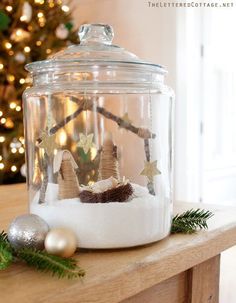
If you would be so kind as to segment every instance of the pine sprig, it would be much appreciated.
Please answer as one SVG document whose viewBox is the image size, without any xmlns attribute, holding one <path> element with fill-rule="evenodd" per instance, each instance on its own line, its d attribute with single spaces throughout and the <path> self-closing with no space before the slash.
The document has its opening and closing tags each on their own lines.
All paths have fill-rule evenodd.
<svg viewBox="0 0 236 303">
<path fill-rule="evenodd" d="M 79 277 L 81 278 L 85 276 L 85 271 L 78 266 L 76 260 L 69 258 L 63 258 L 58 256 L 52 255 L 44 251 L 40 251 L 33 249 L 28 248 L 24 248 L 17 251 L 18 258 L 26 262 L 30 266 L 34 267 L 38 270 L 44 272 L 51 272 L 52 276 L 56 276 L 59 278 L 63 278 L 65 277 L 70 279 Z"/>
<path fill-rule="evenodd" d="M 70 279 L 75 278 L 81 278 L 85 276 L 85 271 L 78 266 L 76 260 L 72 258 L 64 258 L 50 254 L 45 251 L 41 251 L 34 249 L 30 248 L 14 249 L 8 240 L 7 234 L 3 230 L 0 234 L 0 270 L 4 270 L 15 261 L 20 260 L 24 261 L 28 265 L 35 268 L 40 271 L 45 272 L 51 272 L 52 276 L 56 276 L 59 278 L 66 278 Z"/>
<path fill-rule="evenodd" d="M 13 261 L 13 251 L 9 242 L 8 241 L 7 235 L 3 230 L 0 234 L 0 270 L 6 269 Z"/>
<path fill-rule="evenodd" d="M 213 216 L 213 213 L 209 211 L 199 209 L 193 210 L 195 209 L 191 209 L 181 214 L 177 214 L 172 220 L 172 224 L 171 233 L 185 233 L 190 234 L 196 232 L 197 229 L 208 229 L 207 220 Z"/>
</svg>

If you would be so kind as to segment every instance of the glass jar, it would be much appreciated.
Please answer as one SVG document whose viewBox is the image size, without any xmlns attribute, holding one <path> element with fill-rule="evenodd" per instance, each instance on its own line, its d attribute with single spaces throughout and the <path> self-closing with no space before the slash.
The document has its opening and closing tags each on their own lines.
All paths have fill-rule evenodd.
<svg viewBox="0 0 236 303">
<path fill-rule="evenodd" d="M 30 212 L 41 216 L 51 227 L 68 227 L 76 233 L 78 240 L 78 246 L 85 248 L 115 248 L 130 247 L 150 243 L 166 237 L 170 233 L 172 206 L 172 121 L 173 91 L 164 84 L 165 69 L 158 65 L 145 62 L 133 54 L 117 46 L 112 45 L 113 31 L 110 26 L 101 24 L 82 25 L 79 33 L 81 42 L 79 45 L 73 45 L 54 55 L 48 60 L 31 63 L 26 66 L 33 79 L 33 86 L 24 92 L 24 116 L 26 147 L 27 175 L 30 208 Z"/>
</svg>

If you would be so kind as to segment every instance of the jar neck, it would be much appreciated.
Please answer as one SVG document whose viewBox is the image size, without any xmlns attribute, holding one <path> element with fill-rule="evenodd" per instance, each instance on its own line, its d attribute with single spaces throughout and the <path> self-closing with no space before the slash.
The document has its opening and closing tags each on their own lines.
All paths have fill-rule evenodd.
<svg viewBox="0 0 236 303">
<path fill-rule="evenodd" d="M 69 85 L 90 86 L 92 88 L 96 87 L 97 89 L 101 85 L 120 86 L 124 85 L 125 86 L 129 85 L 148 88 L 148 87 L 152 88 L 164 83 L 164 74 L 154 73 L 150 71 L 131 70 L 124 68 L 115 69 L 108 66 L 99 66 L 99 67 L 83 70 L 82 67 L 76 70 L 62 69 L 58 70 L 46 71 L 37 72 L 32 74 L 33 82 L 33 86 L 52 85 L 64 85 L 71 86 Z"/>
</svg>

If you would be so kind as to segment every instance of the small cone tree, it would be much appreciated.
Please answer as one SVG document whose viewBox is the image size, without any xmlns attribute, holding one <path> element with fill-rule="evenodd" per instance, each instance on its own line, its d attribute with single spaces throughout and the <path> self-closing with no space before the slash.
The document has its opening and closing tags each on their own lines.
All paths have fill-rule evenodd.
<svg viewBox="0 0 236 303">
<path fill-rule="evenodd" d="M 60 165 L 60 169 L 58 173 L 58 184 L 59 188 L 58 197 L 60 199 L 68 199 L 75 198 L 79 196 L 79 184 L 77 178 L 76 171 L 74 170 L 78 168 L 71 154 L 67 151 L 64 151 L 62 157 L 61 163 Z"/>
<path fill-rule="evenodd" d="M 102 148 L 100 158 L 99 175 L 99 179 L 102 180 L 112 177 L 117 178 L 115 179 L 120 180 L 119 170 L 119 166 L 117 154 L 117 146 L 113 144 L 112 136 L 109 132 L 109 134 L 106 134 Z"/>
</svg>

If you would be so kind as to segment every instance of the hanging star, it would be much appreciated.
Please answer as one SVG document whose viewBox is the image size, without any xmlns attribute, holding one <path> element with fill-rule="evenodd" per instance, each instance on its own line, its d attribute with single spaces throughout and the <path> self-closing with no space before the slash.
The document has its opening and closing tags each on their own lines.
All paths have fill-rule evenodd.
<svg viewBox="0 0 236 303">
<path fill-rule="evenodd" d="M 55 140 L 56 135 L 50 135 L 46 132 L 48 131 L 43 131 L 41 138 L 42 141 L 40 142 L 38 146 L 41 148 L 44 148 L 48 156 L 52 155 L 54 151 L 57 147 Z"/>
<path fill-rule="evenodd" d="M 146 176 L 149 180 L 153 180 L 153 177 L 162 173 L 158 170 L 157 165 L 157 161 L 149 162 L 145 161 L 147 162 L 144 162 L 144 168 L 140 174 L 141 175 L 142 175 Z"/>
<path fill-rule="evenodd" d="M 85 154 L 87 154 L 90 149 L 90 148 L 95 147 L 95 143 L 94 145 L 93 140 L 94 134 L 92 133 L 88 135 L 85 135 L 81 133 L 80 135 L 80 139 L 78 143 L 78 147 L 82 148 Z"/>
<path fill-rule="evenodd" d="M 132 124 L 132 121 L 129 117 L 127 111 L 121 118 L 122 120 L 122 124 L 121 122 L 120 127 L 124 127 L 122 126 L 126 125 Z"/>
</svg>

